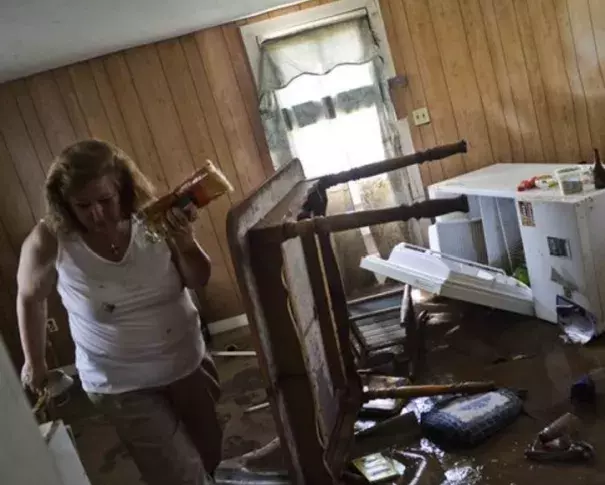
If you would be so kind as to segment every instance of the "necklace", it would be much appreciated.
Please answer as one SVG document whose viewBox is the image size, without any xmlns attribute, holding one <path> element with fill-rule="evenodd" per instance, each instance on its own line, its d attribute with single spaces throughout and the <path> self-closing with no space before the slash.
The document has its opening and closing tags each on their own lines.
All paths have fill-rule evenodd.
<svg viewBox="0 0 605 485">
<path fill-rule="evenodd" d="M 119 246 L 113 243 L 110 244 L 110 248 L 111 252 L 115 255 L 118 255 L 119 253 Z"/>
</svg>

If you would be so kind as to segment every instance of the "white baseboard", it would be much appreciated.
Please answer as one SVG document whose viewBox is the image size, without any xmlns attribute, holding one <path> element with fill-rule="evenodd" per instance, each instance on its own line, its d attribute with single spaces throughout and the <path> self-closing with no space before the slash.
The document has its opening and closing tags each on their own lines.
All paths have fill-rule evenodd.
<svg viewBox="0 0 605 485">
<path fill-rule="evenodd" d="M 243 327 L 248 325 L 248 322 L 246 314 L 240 314 L 240 315 L 208 324 L 208 328 L 211 335 L 214 335 L 227 332 L 235 329 Z"/>
</svg>

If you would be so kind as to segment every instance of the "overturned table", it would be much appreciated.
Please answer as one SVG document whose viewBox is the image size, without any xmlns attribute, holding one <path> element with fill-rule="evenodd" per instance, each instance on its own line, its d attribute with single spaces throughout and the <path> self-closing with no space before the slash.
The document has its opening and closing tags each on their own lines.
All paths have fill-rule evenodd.
<svg viewBox="0 0 605 485">
<path fill-rule="evenodd" d="M 290 479 L 293 483 L 313 485 L 341 483 L 354 441 L 354 426 L 360 406 L 371 397 L 364 390 L 351 347 L 350 318 L 340 273 L 330 239 L 330 233 L 414 218 L 430 218 L 456 211 L 469 212 L 465 196 L 448 199 L 440 199 L 382 209 L 330 215 L 326 216 L 328 187 L 464 152 L 467 143 L 460 142 L 314 179 L 306 180 L 300 161 L 296 159 L 284 166 L 252 194 L 229 212 L 227 226 L 230 249 L 273 415 L 275 419 L 282 449 L 288 461 Z"/>
</svg>

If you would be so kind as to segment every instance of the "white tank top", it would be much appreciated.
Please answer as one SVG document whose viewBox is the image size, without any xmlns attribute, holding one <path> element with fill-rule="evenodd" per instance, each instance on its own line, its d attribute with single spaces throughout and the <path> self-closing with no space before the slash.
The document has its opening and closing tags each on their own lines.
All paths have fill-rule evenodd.
<svg viewBox="0 0 605 485">
<path fill-rule="evenodd" d="M 188 292 L 184 290 L 179 274 L 172 260 L 170 250 L 166 242 L 152 243 L 145 240 L 143 226 L 133 222 L 130 244 L 122 260 L 118 263 L 106 260 L 91 250 L 78 234 L 58 237 L 58 253 L 56 265 L 58 273 L 58 290 L 68 314 L 71 334 L 76 346 L 76 366 L 85 392 L 117 393 L 169 384 L 193 372 L 200 363 L 205 351 L 198 313 Z"/>
</svg>

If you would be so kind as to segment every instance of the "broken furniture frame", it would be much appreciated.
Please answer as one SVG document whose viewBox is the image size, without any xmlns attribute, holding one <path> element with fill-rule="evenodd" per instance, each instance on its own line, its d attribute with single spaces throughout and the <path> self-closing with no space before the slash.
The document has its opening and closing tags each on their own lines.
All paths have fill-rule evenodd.
<svg viewBox="0 0 605 485">
<path fill-rule="evenodd" d="M 291 481 L 298 484 L 318 485 L 338 483 L 346 465 L 354 439 L 354 423 L 364 398 L 362 383 L 357 371 L 350 345 L 350 327 L 345 295 L 337 262 L 330 239 L 330 233 L 412 218 L 430 218 L 455 211 L 469 211 L 466 197 L 434 200 L 390 208 L 326 216 L 327 200 L 326 189 L 334 185 L 466 151 L 466 142 L 461 142 L 307 181 L 300 162 L 296 159 L 285 165 L 252 194 L 230 210 L 227 219 L 227 231 L 233 263 L 249 322 L 268 397 L 276 423 L 282 449 L 288 462 Z"/>
</svg>

